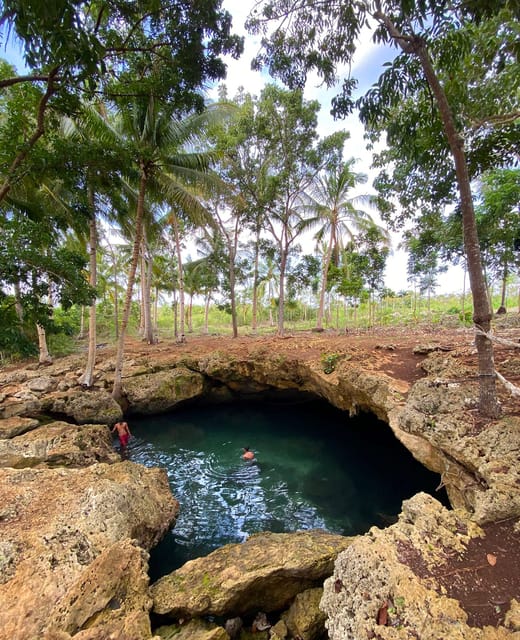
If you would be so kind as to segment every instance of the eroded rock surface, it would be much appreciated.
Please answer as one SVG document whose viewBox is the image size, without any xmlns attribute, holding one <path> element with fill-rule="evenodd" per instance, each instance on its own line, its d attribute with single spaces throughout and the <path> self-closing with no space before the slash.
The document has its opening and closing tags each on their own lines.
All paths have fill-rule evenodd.
<svg viewBox="0 0 520 640">
<path fill-rule="evenodd" d="M 314 530 L 286 534 L 264 533 L 251 535 L 244 543 L 227 545 L 202 558 L 190 561 L 177 570 L 157 581 L 151 588 L 155 612 L 178 619 L 209 615 L 223 616 L 249 614 L 260 610 L 268 612 L 282 609 L 300 592 L 321 584 L 326 576 L 330 575 L 336 555 L 351 544 L 352 538 L 335 535 L 322 531 Z"/>
<path fill-rule="evenodd" d="M 38 427 L 39 425 L 39 420 L 32 418 L 25 418 L 17 416 L 0 420 L 0 439 L 9 439 L 27 432 Z"/>
<path fill-rule="evenodd" d="M 372 351 L 354 348 L 348 335 L 329 343 L 325 335 L 296 342 L 242 340 L 239 350 L 224 348 L 216 337 L 213 349 L 194 350 L 166 345 L 133 353 L 125 362 L 123 383 L 131 413 L 162 412 L 197 396 L 226 400 L 277 389 L 309 392 L 348 412 L 369 411 L 388 423 L 396 436 L 425 466 L 438 473 L 457 512 L 450 514 L 429 498 L 417 497 L 406 503 L 398 524 L 384 531 L 372 530 L 341 555 L 323 598 L 332 640 L 396 639 L 505 640 L 520 634 L 518 599 L 512 602 L 500 628 L 472 629 L 459 602 L 443 593 L 427 571 L 447 553 L 460 553 L 480 533 L 477 525 L 520 515 L 520 421 L 516 412 L 483 426 L 475 421 L 478 390 L 472 349 L 445 349 L 438 343 L 414 356 L 425 374 L 400 376 L 401 358 L 415 346 L 373 344 Z M 176 507 L 163 474 L 118 464 L 94 464 L 90 469 L 0 469 L 0 638 L 57 640 L 106 638 L 141 640 L 150 636 L 146 566 L 148 549 L 173 520 Z M 110 396 L 115 358 L 101 354 L 96 365 L 94 387 L 88 391 L 79 384 L 86 357 L 70 356 L 43 368 L 36 365 L 0 373 L 0 464 L 20 467 L 65 465 L 79 466 L 112 459 L 107 426 L 122 417 L 121 409 Z M 296 593 L 319 584 L 328 573 L 302 578 L 296 555 L 308 556 L 306 544 L 291 552 L 263 540 L 245 566 L 242 553 L 217 550 L 214 575 L 207 572 L 207 563 L 189 563 L 153 587 L 157 610 L 172 616 L 233 615 L 287 606 Z M 223 627 L 192 625 L 193 637 L 222 637 Z M 59 422 L 40 427 L 37 418 L 44 412 L 86 426 L 74 427 Z M 505 375 L 518 373 L 518 355 L 501 359 L 500 369 Z M 292 635 L 287 623 L 279 620 L 270 631 L 276 639 Z M 326 371 L 323 358 L 334 362 Z M 419 558 L 423 569 L 413 568 Z"/>
<path fill-rule="evenodd" d="M 360 537 L 336 560 L 334 574 L 325 581 L 321 607 L 327 615 L 328 634 L 331 640 L 369 640 L 376 638 L 387 640 L 407 640 L 414 637 L 423 640 L 484 640 L 518 638 L 518 629 L 511 620 L 511 613 L 505 616 L 506 626 L 478 628 L 468 625 L 468 616 L 458 601 L 448 596 L 438 577 L 440 567 L 455 556 L 463 554 L 472 540 L 484 535 L 482 529 L 468 518 L 468 513 L 462 510 L 449 511 L 429 495 L 419 494 L 404 503 L 398 523 L 384 530 L 373 528 L 365 535 Z M 480 565 L 490 567 L 490 559 L 483 554 Z M 453 571 L 444 578 L 454 581 L 457 570 Z M 461 567 L 463 574 L 472 568 Z M 515 604 L 507 602 L 506 608 Z"/>
<path fill-rule="evenodd" d="M 303 640 L 316 640 L 324 635 L 326 616 L 319 606 L 323 595 L 323 590 L 320 586 L 313 589 L 309 589 L 301 593 L 296 596 L 287 613 L 282 618 L 291 634 L 295 638 L 300 638 Z"/>
<path fill-rule="evenodd" d="M 157 635 L 163 640 L 229 640 L 229 636 L 223 627 L 208 621 L 200 619 L 193 619 L 182 625 L 179 624 L 159 627 L 156 631 Z"/>
<path fill-rule="evenodd" d="M 127 399 L 133 413 L 150 414 L 163 413 L 171 409 L 180 402 L 199 396 L 204 392 L 204 376 L 183 367 L 180 367 L 154 373 L 146 373 L 125 380 L 125 390 Z"/>
<path fill-rule="evenodd" d="M 174 521 L 179 506 L 171 495 L 164 470 L 148 469 L 127 461 L 114 464 L 96 464 L 83 469 L 0 469 L 0 631 L 0 639 L 25 640 L 44 637 L 54 629 L 73 634 L 85 626 L 91 630 L 80 638 L 107 637 L 98 625 L 109 624 L 110 628 L 119 628 L 114 638 L 150 638 L 148 612 L 151 602 L 148 595 L 147 559 L 146 550 L 156 543 Z M 133 621 L 137 624 L 135 634 L 126 637 L 123 632 Z"/>
<path fill-rule="evenodd" d="M 0 439 L 0 467 L 9 467 L 18 468 L 42 466 L 55 467 L 61 466 L 72 467 L 78 467 L 87 466 L 96 462 L 116 462 L 120 460 L 120 456 L 113 450 L 112 439 L 109 429 L 102 425 L 87 425 L 79 426 L 60 421 L 56 421 L 8 439 Z"/>
<path fill-rule="evenodd" d="M 520 515 L 520 418 L 514 415 L 505 416 L 481 429 L 475 429 L 475 420 L 469 410 L 475 397 L 473 389 L 449 377 L 440 380 L 436 378 L 442 370 L 437 355 L 434 359 L 435 379 L 428 378 L 418 381 L 411 390 L 405 406 L 395 413 L 389 421 L 397 436 L 425 466 L 439 473 L 453 506 L 466 509 L 473 514 L 473 519 L 481 524 L 514 515 Z M 450 356 L 443 355 L 442 362 L 448 375 L 453 375 L 455 366 Z M 467 371 L 458 371 L 463 375 Z"/>
</svg>

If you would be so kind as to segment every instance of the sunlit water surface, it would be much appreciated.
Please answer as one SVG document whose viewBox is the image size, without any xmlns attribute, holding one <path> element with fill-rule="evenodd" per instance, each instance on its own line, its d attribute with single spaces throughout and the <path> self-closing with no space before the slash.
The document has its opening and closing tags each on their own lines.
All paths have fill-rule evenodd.
<svg viewBox="0 0 520 640">
<path fill-rule="evenodd" d="M 166 469 L 173 493 L 180 504 L 180 513 L 174 528 L 152 552 L 150 571 L 153 579 L 171 571 L 190 559 L 204 555 L 224 544 L 243 541 L 252 533 L 261 531 L 282 532 L 318 528 L 346 535 L 363 533 L 372 525 L 386 526 L 399 511 L 403 500 L 422 490 L 433 494 L 440 478 L 423 468 L 394 437 L 389 427 L 372 416 L 361 416 L 354 419 L 323 402 L 308 402 L 299 404 L 236 404 L 186 408 L 171 414 L 132 421 L 130 425 L 134 436 L 129 445 L 128 458 L 148 466 L 159 466 Z M 249 446 L 257 454 L 254 462 L 244 462 L 241 458 L 242 446 Z"/>
</svg>

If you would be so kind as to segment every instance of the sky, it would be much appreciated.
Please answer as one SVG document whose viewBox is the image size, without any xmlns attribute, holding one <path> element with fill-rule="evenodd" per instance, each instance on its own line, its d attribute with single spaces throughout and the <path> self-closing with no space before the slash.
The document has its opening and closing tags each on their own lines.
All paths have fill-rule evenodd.
<svg viewBox="0 0 520 640">
<path fill-rule="evenodd" d="M 325 136 L 340 129 L 345 129 L 351 133 L 345 148 L 345 158 L 353 157 L 357 159 L 355 170 L 364 173 L 368 176 L 368 183 L 361 188 L 363 193 L 367 193 L 377 173 L 371 167 L 371 154 L 366 148 L 363 128 L 355 113 L 344 120 L 335 121 L 330 114 L 331 99 L 340 91 L 334 87 L 328 90 L 319 84 L 317 77 L 308 81 L 305 91 L 305 98 L 318 100 L 322 106 L 318 119 L 319 135 Z M 251 70 L 251 61 L 259 51 L 260 43 L 260 36 L 253 36 L 245 32 L 244 24 L 251 6 L 251 0 L 224 0 L 223 5 L 232 15 L 234 32 L 245 35 L 245 51 L 238 61 L 226 57 L 228 70 L 225 82 L 229 96 L 233 97 L 242 86 L 247 92 L 258 95 L 265 84 L 274 80 L 266 73 Z M 383 63 L 392 60 L 396 53 L 395 49 L 372 43 L 368 32 L 361 39 L 353 61 L 351 75 L 359 81 L 356 96 L 365 93 L 377 80 L 383 68 Z M 385 276 L 385 285 L 396 292 L 411 288 L 407 278 L 407 254 L 398 248 L 401 238 L 399 234 L 392 233 L 392 253 L 388 260 Z M 437 293 L 462 292 L 464 285 L 464 277 L 462 269 L 458 267 L 450 267 L 447 272 L 439 276 Z M 217 98 L 217 88 L 209 92 L 211 98 Z M 343 80 L 339 72 L 339 86 Z"/>
<path fill-rule="evenodd" d="M 338 93 L 335 87 L 328 90 L 320 84 L 317 78 L 310 78 L 305 89 L 305 97 L 310 100 L 317 100 L 322 106 L 318 116 L 319 135 L 322 137 L 340 129 L 345 129 L 351 133 L 345 148 L 345 158 L 356 157 L 355 171 L 366 173 L 369 182 L 360 189 L 364 193 L 370 192 L 371 184 L 377 173 L 371 168 L 371 154 L 366 149 L 366 143 L 363 137 L 363 128 L 355 113 L 346 119 L 335 121 L 330 114 L 331 99 Z M 225 82 L 230 97 L 234 96 L 241 87 L 248 93 L 259 95 L 264 85 L 274 80 L 264 71 L 251 71 L 251 61 L 258 52 L 260 45 L 260 36 L 252 36 L 245 31 L 244 24 L 252 4 L 252 0 L 224 0 L 223 5 L 233 16 L 233 31 L 245 36 L 245 46 L 243 55 L 238 61 L 226 56 L 227 74 Z M 357 94 L 360 95 L 376 82 L 382 70 L 383 63 L 392 59 L 395 50 L 372 44 L 368 34 L 360 40 L 354 59 L 350 74 L 358 80 Z M 385 278 L 385 285 L 396 292 L 410 288 L 407 278 L 407 254 L 399 249 L 400 235 L 392 233 L 392 251 L 387 263 Z M 463 291 L 463 271 L 459 268 L 453 267 L 439 277 L 437 293 L 449 293 Z M 10 38 L 7 47 L 1 33 L 0 46 L 0 55 L 13 64 L 19 71 L 23 71 L 24 66 L 19 47 Z M 209 98 L 216 99 L 218 86 L 207 91 Z M 313 242 L 311 242 L 306 250 L 312 251 Z"/>
</svg>

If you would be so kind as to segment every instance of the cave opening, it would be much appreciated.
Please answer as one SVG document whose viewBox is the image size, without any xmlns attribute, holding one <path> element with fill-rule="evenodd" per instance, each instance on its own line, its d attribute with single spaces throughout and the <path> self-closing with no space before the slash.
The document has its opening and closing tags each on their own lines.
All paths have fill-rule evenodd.
<svg viewBox="0 0 520 640">
<path fill-rule="evenodd" d="M 153 581 L 194 558 L 202 556 L 225 544 L 244 541 L 249 535 L 260 531 L 283 532 L 319 528 L 344 535 L 364 534 L 373 525 L 384 527 L 395 521 L 403 500 L 420 491 L 429 492 L 445 504 L 449 504 L 444 490 L 438 490 L 440 478 L 420 464 L 395 437 L 388 425 L 369 413 L 352 417 L 323 400 L 307 394 L 292 395 L 272 393 L 260 399 L 221 404 L 190 404 L 168 414 L 133 418 L 131 423 L 133 438 L 128 450 L 129 459 L 147 466 L 158 466 L 166 469 L 173 494 L 180 503 L 180 514 L 174 527 L 151 552 L 150 575 Z M 250 447 L 256 454 L 252 462 L 242 460 L 243 447 Z"/>
</svg>

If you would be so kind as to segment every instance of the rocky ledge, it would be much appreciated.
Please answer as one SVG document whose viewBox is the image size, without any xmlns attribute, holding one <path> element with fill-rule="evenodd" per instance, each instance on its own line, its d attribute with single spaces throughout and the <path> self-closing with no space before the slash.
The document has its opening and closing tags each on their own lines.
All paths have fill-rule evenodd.
<svg viewBox="0 0 520 640">
<path fill-rule="evenodd" d="M 492 623 L 484 628 L 463 609 L 461 593 L 451 593 L 433 567 L 462 558 L 475 546 L 474 540 L 486 540 L 489 523 L 506 522 L 503 535 L 515 542 L 520 511 L 520 422 L 517 413 L 506 411 L 502 419 L 482 426 L 475 418 L 476 384 L 474 366 L 467 347 L 445 352 L 429 345 L 426 357 L 417 360 L 424 374 L 413 385 L 394 374 L 393 345 L 376 346 L 388 353 L 389 368 L 368 366 L 346 342 L 342 349 L 306 357 L 268 350 L 256 341 L 247 354 L 216 350 L 197 355 L 163 348 L 160 359 L 144 351 L 126 360 L 124 384 L 128 402 L 127 415 L 162 412 L 193 399 L 216 402 L 279 390 L 311 393 L 350 413 L 368 411 L 383 419 L 414 456 L 439 475 L 455 510 L 450 512 L 430 497 L 416 496 L 404 506 L 399 522 L 385 530 L 374 529 L 354 541 L 336 536 L 325 554 L 317 541 L 326 541 L 318 532 L 256 536 L 236 548 L 225 548 L 189 564 L 148 588 L 147 552 L 174 522 L 178 507 L 163 472 L 122 461 L 113 451 L 108 426 L 123 415 L 109 394 L 115 361 L 109 354 L 98 359 L 95 387 L 86 391 L 78 382 L 85 359 L 74 355 L 42 369 L 35 366 L 0 372 L 0 602 L 0 638 L 60 640 L 106 638 L 139 640 L 152 638 L 152 627 L 161 638 L 228 638 L 254 631 L 268 637 L 314 640 L 323 633 L 324 614 L 330 639 L 464 638 L 486 640 L 520 636 L 518 581 L 485 607 L 500 609 Z M 502 566 L 507 554 L 489 550 L 475 571 Z M 446 575 L 474 575 L 462 567 L 443 568 Z M 520 370 L 520 358 L 513 354 L 507 361 L 514 372 Z M 303 551 L 313 548 L 312 563 Z"/>
<path fill-rule="evenodd" d="M 147 552 L 162 536 L 175 520 L 178 505 L 170 493 L 166 474 L 158 469 L 148 469 L 128 462 L 98 463 L 80 469 L 58 468 L 1 468 L 0 476 L 0 638 L 15 640 L 85 638 L 151 638 L 149 611 L 152 605 L 148 591 Z"/>
</svg>

